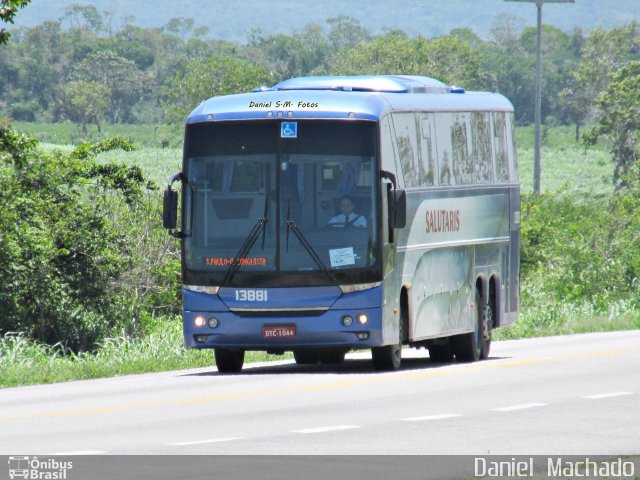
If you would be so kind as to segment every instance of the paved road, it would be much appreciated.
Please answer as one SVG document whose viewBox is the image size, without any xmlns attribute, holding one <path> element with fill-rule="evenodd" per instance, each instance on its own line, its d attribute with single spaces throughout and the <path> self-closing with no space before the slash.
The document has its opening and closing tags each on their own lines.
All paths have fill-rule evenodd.
<svg viewBox="0 0 640 480">
<path fill-rule="evenodd" d="M 549 455 L 640 454 L 640 331 L 633 331 L 495 342 L 489 360 L 473 364 L 434 365 L 425 351 L 406 350 L 403 367 L 399 372 L 376 373 L 364 353 L 349 354 L 344 365 L 330 369 L 322 366 L 299 366 L 287 361 L 246 367 L 241 375 L 221 376 L 212 368 L 0 390 L 0 455 L 135 454 L 390 454 Z"/>
</svg>

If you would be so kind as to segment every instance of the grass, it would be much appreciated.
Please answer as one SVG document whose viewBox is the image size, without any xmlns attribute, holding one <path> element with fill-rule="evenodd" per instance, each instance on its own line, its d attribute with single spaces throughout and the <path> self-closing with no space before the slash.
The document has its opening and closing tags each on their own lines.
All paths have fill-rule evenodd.
<svg viewBox="0 0 640 480">
<path fill-rule="evenodd" d="M 562 190 L 579 198 L 586 195 L 601 197 L 608 195 L 613 191 L 613 165 L 609 153 L 599 148 L 592 148 L 588 150 L 581 144 L 575 142 L 573 129 L 566 127 L 557 127 L 552 130 L 553 134 L 548 135 L 542 145 L 541 152 L 541 192 Z M 533 168 L 534 164 L 533 127 L 519 127 L 516 132 L 520 179 L 522 192 L 529 193 L 533 191 Z"/>
<path fill-rule="evenodd" d="M 65 352 L 58 346 L 45 346 L 19 334 L 8 334 L 0 339 L 0 387 L 76 380 L 187 368 L 212 366 L 212 352 L 184 349 L 180 320 L 176 318 L 163 318 L 153 322 L 137 335 L 132 337 L 115 335 L 103 341 L 95 352 L 75 354 Z M 520 319 L 513 326 L 495 331 L 496 340 L 503 339 L 640 328 L 640 313 L 632 302 L 618 301 L 609 305 L 609 311 L 604 313 L 595 310 L 588 302 L 578 305 L 554 301 L 536 284 L 523 279 Z M 613 190 L 611 179 L 613 167 L 607 153 L 600 149 L 585 150 L 581 144 L 575 144 L 573 128 L 557 127 L 546 132 L 541 153 L 542 165 L 541 185 L 543 192 L 561 190 L 577 198 L 608 196 Z M 170 135 L 169 131 L 148 126 L 105 126 L 103 135 L 124 135 L 144 147 L 134 152 L 113 151 L 102 154 L 97 159 L 104 162 L 116 161 L 140 166 L 145 174 L 159 186 L 163 186 L 169 177 L 181 168 L 181 148 L 160 148 Z M 60 149 L 68 151 L 82 138 L 73 125 L 25 124 L 17 121 L 14 126 L 17 130 L 31 133 L 41 140 L 41 145 L 44 150 Z M 520 175 L 523 193 L 531 192 L 533 183 L 533 127 L 522 127 L 517 129 Z M 248 351 L 246 362 L 267 360 L 275 357 Z"/>
<path fill-rule="evenodd" d="M 77 354 L 66 352 L 58 345 L 51 346 L 40 343 L 18 333 L 9 333 L 0 338 L 0 388 L 28 385 L 120 376 L 125 375 L 201 367 L 211 367 L 214 363 L 212 350 L 187 350 L 184 345 L 181 320 L 177 318 L 162 318 L 156 320 L 156 326 L 153 331 L 137 336 L 116 336 L 103 340 L 95 352 L 85 352 Z M 247 352 L 245 362 L 264 361 L 275 357 L 259 352 Z"/>
<path fill-rule="evenodd" d="M 150 147 L 147 147 L 129 152 L 119 151 L 111 151 L 100 154 L 96 160 L 100 162 L 121 162 L 130 165 L 136 165 L 140 167 L 147 178 L 151 179 L 159 186 L 164 187 L 171 176 L 175 173 L 181 171 L 182 155 L 182 150 L 174 148 L 165 148 L 165 149 Z"/>
<path fill-rule="evenodd" d="M 181 132 L 174 127 L 163 125 L 156 126 L 150 125 L 114 124 L 103 124 L 100 133 L 95 126 L 89 126 L 87 133 L 83 133 L 77 125 L 68 122 L 60 123 L 34 123 L 13 121 L 13 128 L 17 131 L 27 133 L 37 138 L 40 142 L 59 145 L 76 145 L 84 141 L 95 141 L 114 136 L 121 136 L 129 139 L 136 144 L 147 147 L 166 148 L 171 146 L 175 147 L 181 145 Z"/>
</svg>

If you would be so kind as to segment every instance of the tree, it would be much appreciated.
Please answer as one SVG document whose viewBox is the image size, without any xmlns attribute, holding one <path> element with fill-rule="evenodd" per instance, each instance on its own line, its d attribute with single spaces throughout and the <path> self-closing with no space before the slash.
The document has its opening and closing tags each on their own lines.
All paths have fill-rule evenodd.
<svg viewBox="0 0 640 480">
<path fill-rule="evenodd" d="M 17 14 L 17 11 L 27 5 L 31 0 L 0 0 L 0 22 L 6 22 L 13 23 L 15 15 Z M 0 31 L 0 45 L 6 43 L 11 35 L 3 28 Z"/>
<path fill-rule="evenodd" d="M 559 116 L 558 95 L 569 83 L 575 70 L 578 59 L 573 47 L 574 37 L 552 26 L 543 25 L 542 30 L 542 106 L 542 121 L 551 114 L 555 117 Z M 521 40 L 523 47 L 531 58 L 535 58 L 536 48 L 536 28 L 527 28 L 522 32 Z"/>
<path fill-rule="evenodd" d="M 97 126 L 99 133 L 101 130 L 100 125 L 100 121 L 104 116 L 110 103 L 112 94 L 111 89 L 107 86 L 97 82 L 87 82 L 83 80 L 69 82 L 60 87 L 59 92 L 59 107 L 62 117 L 81 124 L 82 133 L 87 133 L 87 125 L 92 122 Z"/>
<path fill-rule="evenodd" d="M 593 98 L 588 95 L 585 91 L 580 88 L 575 79 L 571 79 L 569 86 L 560 91 L 557 98 L 558 112 L 563 120 L 567 120 L 575 124 L 575 139 L 578 143 L 580 139 L 580 129 L 586 122 L 590 114 L 593 103 Z"/>
<path fill-rule="evenodd" d="M 182 124 L 191 110 L 204 100 L 212 96 L 246 92 L 258 86 L 271 83 L 269 74 L 263 69 L 243 59 L 229 56 L 219 56 L 211 58 L 191 60 L 179 71 L 167 80 L 163 87 L 164 93 L 162 103 L 167 112 L 167 123 Z"/>
<path fill-rule="evenodd" d="M 536 28 L 524 28 L 519 18 L 501 14 L 496 21 L 491 31 L 491 41 L 479 47 L 483 54 L 484 69 L 492 75 L 491 84 L 485 87 L 495 89 L 510 99 L 514 106 L 517 121 L 521 123 L 533 123 L 535 99 Z M 559 103 L 562 99 L 558 98 L 558 93 L 567 87 L 577 61 L 577 38 L 549 25 L 542 25 L 542 118 L 552 114 L 559 117 Z"/>
<path fill-rule="evenodd" d="M 46 153 L 39 149 L 37 141 L 25 135 L 19 134 L 6 125 L 0 125 L 0 176 L 3 187 L 0 191 L 0 276 L 4 279 L 0 284 L 0 336 L 10 331 L 26 333 L 50 344 L 60 343 L 74 350 L 86 350 L 116 326 L 131 318 L 121 315 L 115 281 L 131 267 L 131 225 L 118 226 L 113 219 L 121 199 L 133 208 L 140 200 L 145 181 L 139 168 L 94 162 L 97 153 L 117 148 L 132 149 L 133 145 L 123 139 L 111 139 L 95 144 L 81 144 L 68 154 L 60 152 Z"/>
<path fill-rule="evenodd" d="M 112 123 L 117 123 L 130 121 L 132 108 L 149 89 L 150 81 L 149 75 L 138 68 L 134 62 L 122 57 L 110 50 L 104 49 L 92 53 L 74 67 L 73 79 L 93 83 L 99 83 L 109 88 L 111 92 L 111 97 L 107 113 Z"/>
<path fill-rule="evenodd" d="M 611 80 L 610 73 L 615 72 L 632 61 L 640 59 L 640 29 L 634 21 L 624 26 L 612 29 L 608 31 L 601 29 L 596 29 L 585 39 L 581 53 L 581 58 L 576 70 L 576 80 L 581 90 L 595 100 L 599 94 L 603 91 Z"/>
<path fill-rule="evenodd" d="M 414 40 L 393 31 L 384 35 L 376 37 L 369 43 L 359 45 L 338 55 L 332 63 L 332 71 L 337 74 L 346 75 L 373 74 L 402 74 L 431 76 L 446 83 L 461 85 L 467 88 L 477 88 L 483 84 L 485 75 L 481 67 L 479 52 L 471 47 L 465 42 L 455 37 L 446 36 L 431 40 L 420 37 Z"/>
<path fill-rule="evenodd" d="M 328 41 L 335 51 L 338 51 L 354 47 L 359 44 L 370 40 L 371 36 L 368 30 L 360 25 L 359 21 L 350 17 L 343 15 L 329 18 L 327 22 L 331 27 L 328 37 Z"/>
<path fill-rule="evenodd" d="M 69 19 L 73 28 L 80 29 L 89 29 L 97 33 L 105 30 L 105 26 L 103 17 L 94 5 L 83 5 L 75 3 L 67 7 L 63 19 Z"/>
<path fill-rule="evenodd" d="M 277 34 L 264 37 L 259 29 L 253 30 L 249 36 L 249 45 L 255 55 L 260 59 L 260 63 L 264 64 L 267 69 L 275 72 L 277 80 L 306 75 L 310 74 L 314 70 L 324 73 L 330 49 L 326 36 L 320 26 L 316 24 L 308 24 L 300 31 L 296 32 L 292 35 Z"/>
<path fill-rule="evenodd" d="M 11 53 L 13 60 L 7 73 L 14 72 L 14 80 L 3 89 L 0 94 L 11 105 L 28 104 L 31 108 L 31 117 L 39 116 L 55 105 L 55 98 L 54 91 L 56 86 L 62 83 L 68 74 L 71 62 L 70 51 L 69 35 L 62 31 L 59 21 L 48 21 L 23 32 L 19 42 L 13 42 L 1 51 L 0 57 L 4 56 L 5 50 Z"/>
<path fill-rule="evenodd" d="M 163 31 L 164 30 L 177 35 L 184 40 L 188 33 L 192 31 L 194 26 L 194 20 L 191 18 L 179 17 L 170 19 L 168 23 L 163 27 Z"/>
<path fill-rule="evenodd" d="M 601 136 L 606 137 L 615 164 L 614 173 L 614 179 L 620 188 L 626 185 L 625 177 L 632 167 L 637 164 L 640 154 L 640 61 L 634 61 L 610 75 L 610 83 L 596 100 L 599 111 L 597 124 L 585 134 L 585 142 L 589 145 L 595 144 Z"/>
</svg>

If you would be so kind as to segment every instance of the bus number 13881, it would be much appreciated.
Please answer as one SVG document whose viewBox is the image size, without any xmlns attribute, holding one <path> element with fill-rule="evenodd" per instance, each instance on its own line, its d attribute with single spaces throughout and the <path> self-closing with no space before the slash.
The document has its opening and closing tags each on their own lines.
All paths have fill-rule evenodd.
<svg viewBox="0 0 640 480">
<path fill-rule="evenodd" d="M 260 302 L 264 302 L 268 301 L 268 290 L 243 289 L 235 289 L 235 300 L 237 301 Z"/>
</svg>

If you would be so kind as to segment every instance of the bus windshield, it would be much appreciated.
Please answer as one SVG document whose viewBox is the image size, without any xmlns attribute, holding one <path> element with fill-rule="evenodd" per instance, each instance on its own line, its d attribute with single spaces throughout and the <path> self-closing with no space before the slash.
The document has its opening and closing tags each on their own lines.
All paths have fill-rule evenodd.
<svg viewBox="0 0 640 480">
<path fill-rule="evenodd" d="M 369 122 L 307 120 L 294 122 L 295 136 L 282 134 L 284 126 L 278 121 L 226 122 L 188 125 L 185 146 L 185 192 L 184 245 L 185 281 L 192 284 L 221 286 L 246 284 L 272 286 L 318 285 L 365 283 L 379 280 L 377 210 L 375 125 Z"/>
</svg>

